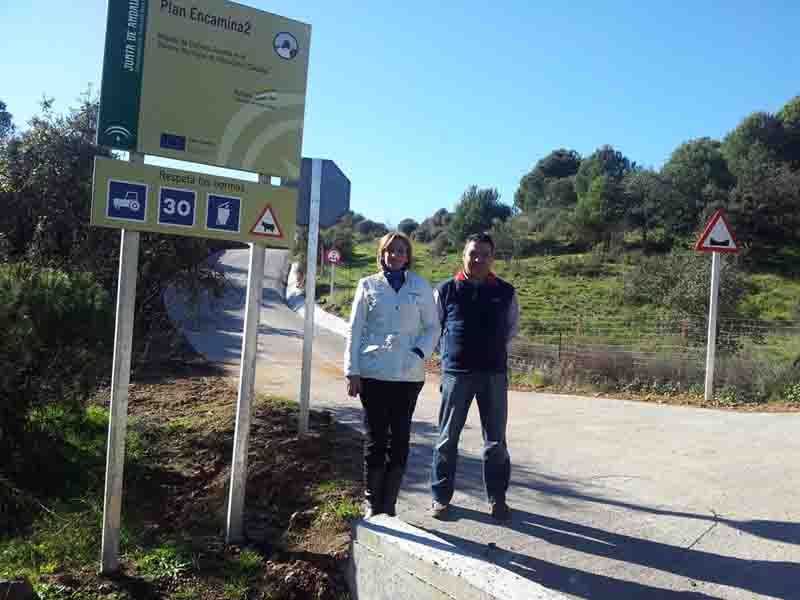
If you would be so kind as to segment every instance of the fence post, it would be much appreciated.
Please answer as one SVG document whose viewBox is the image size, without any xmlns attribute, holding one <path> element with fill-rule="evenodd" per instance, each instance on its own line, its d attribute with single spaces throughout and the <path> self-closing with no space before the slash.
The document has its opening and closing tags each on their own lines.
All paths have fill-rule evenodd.
<svg viewBox="0 0 800 600">
<path fill-rule="evenodd" d="M 560 367 L 561 362 L 561 358 L 562 338 L 562 331 L 560 328 L 558 333 L 559 335 L 558 348 L 557 359 Z"/>
</svg>

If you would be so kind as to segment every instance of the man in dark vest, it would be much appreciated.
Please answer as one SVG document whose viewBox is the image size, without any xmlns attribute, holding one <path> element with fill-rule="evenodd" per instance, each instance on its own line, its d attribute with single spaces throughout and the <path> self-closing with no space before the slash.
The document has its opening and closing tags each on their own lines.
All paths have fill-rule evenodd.
<svg viewBox="0 0 800 600">
<path fill-rule="evenodd" d="M 434 448 L 431 483 L 433 500 L 432 508 L 434 518 L 445 518 L 453 494 L 459 441 L 473 397 L 477 399 L 484 443 L 482 458 L 484 482 L 492 516 L 503 523 L 510 519 L 510 510 L 505 500 L 510 478 L 510 459 L 506 442 L 507 408 L 507 357 L 510 340 L 518 333 L 519 307 L 514 287 L 491 272 L 495 248 L 492 238 L 485 233 L 468 236 L 463 253 L 463 271 L 439 285 L 434 292 L 442 333 L 440 348 L 442 371 L 438 438 Z"/>
</svg>

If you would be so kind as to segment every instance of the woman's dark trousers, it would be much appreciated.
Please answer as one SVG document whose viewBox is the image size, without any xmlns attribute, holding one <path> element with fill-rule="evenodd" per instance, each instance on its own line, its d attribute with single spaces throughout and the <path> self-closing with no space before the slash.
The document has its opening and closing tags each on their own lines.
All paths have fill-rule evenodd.
<svg viewBox="0 0 800 600">
<path fill-rule="evenodd" d="M 366 440 L 364 453 L 366 485 L 366 497 L 369 511 L 373 514 L 384 513 L 394 516 L 397 497 L 401 486 L 409 453 L 410 425 L 418 396 L 423 386 L 423 382 L 394 382 L 371 379 L 362 379 L 361 401 L 364 408 L 364 417 L 363 421 L 366 433 Z"/>
</svg>

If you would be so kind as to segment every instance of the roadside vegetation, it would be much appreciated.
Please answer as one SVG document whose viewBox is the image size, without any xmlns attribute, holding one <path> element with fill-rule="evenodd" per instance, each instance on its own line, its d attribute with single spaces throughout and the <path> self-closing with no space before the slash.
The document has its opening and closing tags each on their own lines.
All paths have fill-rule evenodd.
<svg viewBox="0 0 800 600">
<path fill-rule="evenodd" d="M 226 281 L 209 267 L 208 257 L 228 245 L 186 237 L 142 233 L 139 255 L 121 545 L 122 570 L 118 577 L 98 577 L 115 304 L 120 231 L 88 226 L 94 156 L 111 156 L 110 150 L 95 145 L 98 103 L 88 96 L 66 116 L 53 113 L 48 99 L 24 131 L 17 131 L 4 102 L 0 104 L 0 330 L 0 579 L 26 577 L 43 600 L 106 598 L 322 598 L 332 600 L 348 597 L 342 574 L 349 537 L 349 520 L 358 516 L 361 440 L 324 416 L 313 414 L 314 433 L 300 442 L 296 434 L 296 406 L 285 399 L 259 397 L 254 410 L 246 518 L 248 546 L 224 545 L 224 511 L 233 433 L 236 392 L 227 375 L 201 363 L 169 321 L 161 295 L 171 285 L 181 286 L 192 298 L 221 292 Z"/>
<path fill-rule="evenodd" d="M 44 454 L 38 470 L 19 473 L 3 482 L 0 500 L 14 502 L 0 540 L 0 578 L 26 577 L 43 600 L 111 598 L 199 598 L 224 599 L 309 597 L 336 600 L 348 597 L 342 574 L 349 540 L 349 521 L 359 516 L 361 438 L 322 414 L 311 414 L 313 431 L 302 441 L 296 435 L 297 405 L 284 399 L 258 396 L 254 405 L 245 523 L 247 546 L 224 545 L 224 520 L 235 417 L 236 382 L 227 375 L 195 359 L 140 371 L 131 386 L 121 532 L 121 574 L 111 577 L 98 576 L 109 393 L 103 388 L 90 398 L 81 412 L 53 408 L 35 411 L 30 418 L 35 446 Z"/>
<path fill-rule="evenodd" d="M 467 187 L 452 212 L 442 208 L 421 222 L 404 218 L 396 227 L 416 240 L 417 270 L 435 285 L 458 270 L 463 239 L 472 232 L 489 231 L 497 242 L 497 272 L 517 286 L 522 310 L 521 333 L 513 348 L 514 380 L 521 386 L 679 397 L 693 403 L 702 393 L 711 260 L 691 248 L 714 211 L 723 208 L 743 250 L 736 256 L 724 256 L 720 295 L 714 406 L 795 406 L 800 384 L 800 224 L 796 208 L 800 203 L 800 95 L 773 113 L 755 112 L 747 116 L 721 140 L 698 138 L 679 145 L 661 169 L 643 167 L 609 144 L 584 157 L 572 149 L 558 148 L 536 162 L 528 173 L 522 175 L 511 206 L 501 204 L 496 189 Z M 317 296 L 333 311 L 347 318 L 356 280 L 374 269 L 375 236 L 358 229 L 365 217 L 352 213 L 328 233 L 327 247 L 342 247 L 346 265 L 339 268 L 335 294 L 329 298 L 329 274 L 319 274 Z"/>
<path fill-rule="evenodd" d="M 251 463 L 247 503 L 248 547 L 226 547 L 221 534 L 236 395 L 226 376 L 197 361 L 168 320 L 161 294 L 177 284 L 193 298 L 223 291 L 225 279 L 209 267 L 208 256 L 231 245 L 181 236 L 142 234 L 134 325 L 133 378 L 122 531 L 123 573 L 115 578 L 97 577 L 108 397 L 120 237 L 117 230 L 88 227 L 94 157 L 114 154 L 95 143 L 98 103 L 88 95 L 66 115 L 55 114 L 49 99 L 23 131 L 16 128 L 10 108 L 0 103 L 0 435 L 0 577 L 27 576 L 42 598 L 344 598 L 341 568 L 349 538 L 348 521 L 358 516 L 360 440 L 318 414 L 312 436 L 300 443 L 294 425 L 296 408 L 285 400 L 263 397 L 258 400 L 250 446 L 260 449 Z M 642 166 L 609 144 L 584 157 L 569 148 L 555 149 L 522 174 L 511 205 L 503 204 L 496 189 L 467 186 L 452 212 L 443 207 L 421 222 L 404 218 L 396 227 L 414 238 L 418 272 L 435 284 L 458 271 L 463 239 L 472 232 L 489 231 L 497 242 L 497 272 L 517 286 L 522 312 L 521 333 L 511 349 L 512 383 L 519 388 L 604 393 L 647 400 L 701 405 L 710 260 L 690 248 L 713 211 L 723 207 L 743 249 L 737 257 L 724 257 L 713 406 L 760 410 L 784 410 L 800 408 L 800 98 L 795 96 L 775 113 L 753 112 L 721 139 L 699 138 L 682 143 L 659 170 Z M 345 263 L 337 269 L 335 294 L 330 295 L 330 272 L 320 271 L 316 295 L 327 308 L 347 318 L 357 279 L 375 270 L 375 240 L 389 228 L 358 213 L 351 213 L 321 234 L 321 249 L 338 248 Z M 300 229 L 294 257 L 304 262 L 305 234 Z"/>
</svg>

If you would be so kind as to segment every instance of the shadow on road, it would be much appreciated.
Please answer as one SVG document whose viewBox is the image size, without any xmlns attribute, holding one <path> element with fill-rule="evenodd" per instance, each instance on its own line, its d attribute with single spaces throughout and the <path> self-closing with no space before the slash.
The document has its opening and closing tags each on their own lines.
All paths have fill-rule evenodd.
<svg viewBox="0 0 800 600">
<path fill-rule="evenodd" d="M 605 599 L 610 600 L 692 600 L 711 599 L 720 600 L 721 596 L 712 596 L 699 592 L 672 590 L 636 582 L 628 581 L 560 565 L 547 561 L 534 558 L 495 546 L 488 546 L 449 534 L 438 532 L 432 532 L 448 542 L 465 549 L 471 554 L 509 570 L 524 578 L 539 584 L 549 589 L 593 600 Z M 482 518 L 490 518 L 482 513 L 477 513 Z M 458 513 L 468 509 L 459 509 Z M 518 519 L 521 513 L 515 513 Z"/>
<path fill-rule="evenodd" d="M 546 516 L 515 510 L 511 528 L 532 538 L 575 551 L 624 562 L 677 575 L 695 581 L 700 581 L 738 588 L 760 595 L 779 598 L 796 598 L 800 592 L 800 564 L 782 561 L 749 560 L 637 538 Z M 583 572 L 578 577 L 572 570 L 508 550 L 497 548 L 491 551 L 491 561 L 552 589 L 593 598 L 624 598 L 639 599 L 683 597 L 692 598 L 704 598 L 709 596 L 659 590 L 606 577 Z M 473 553 L 486 554 L 487 547 L 472 541 L 437 532 L 439 536 Z M 452 519 L 469 519 L 485 523 L 490 522 L 488 515 L 468 508 L 454 507 Z M 576 582 L 582 583 L 576 590 Z"/>
</svg>

